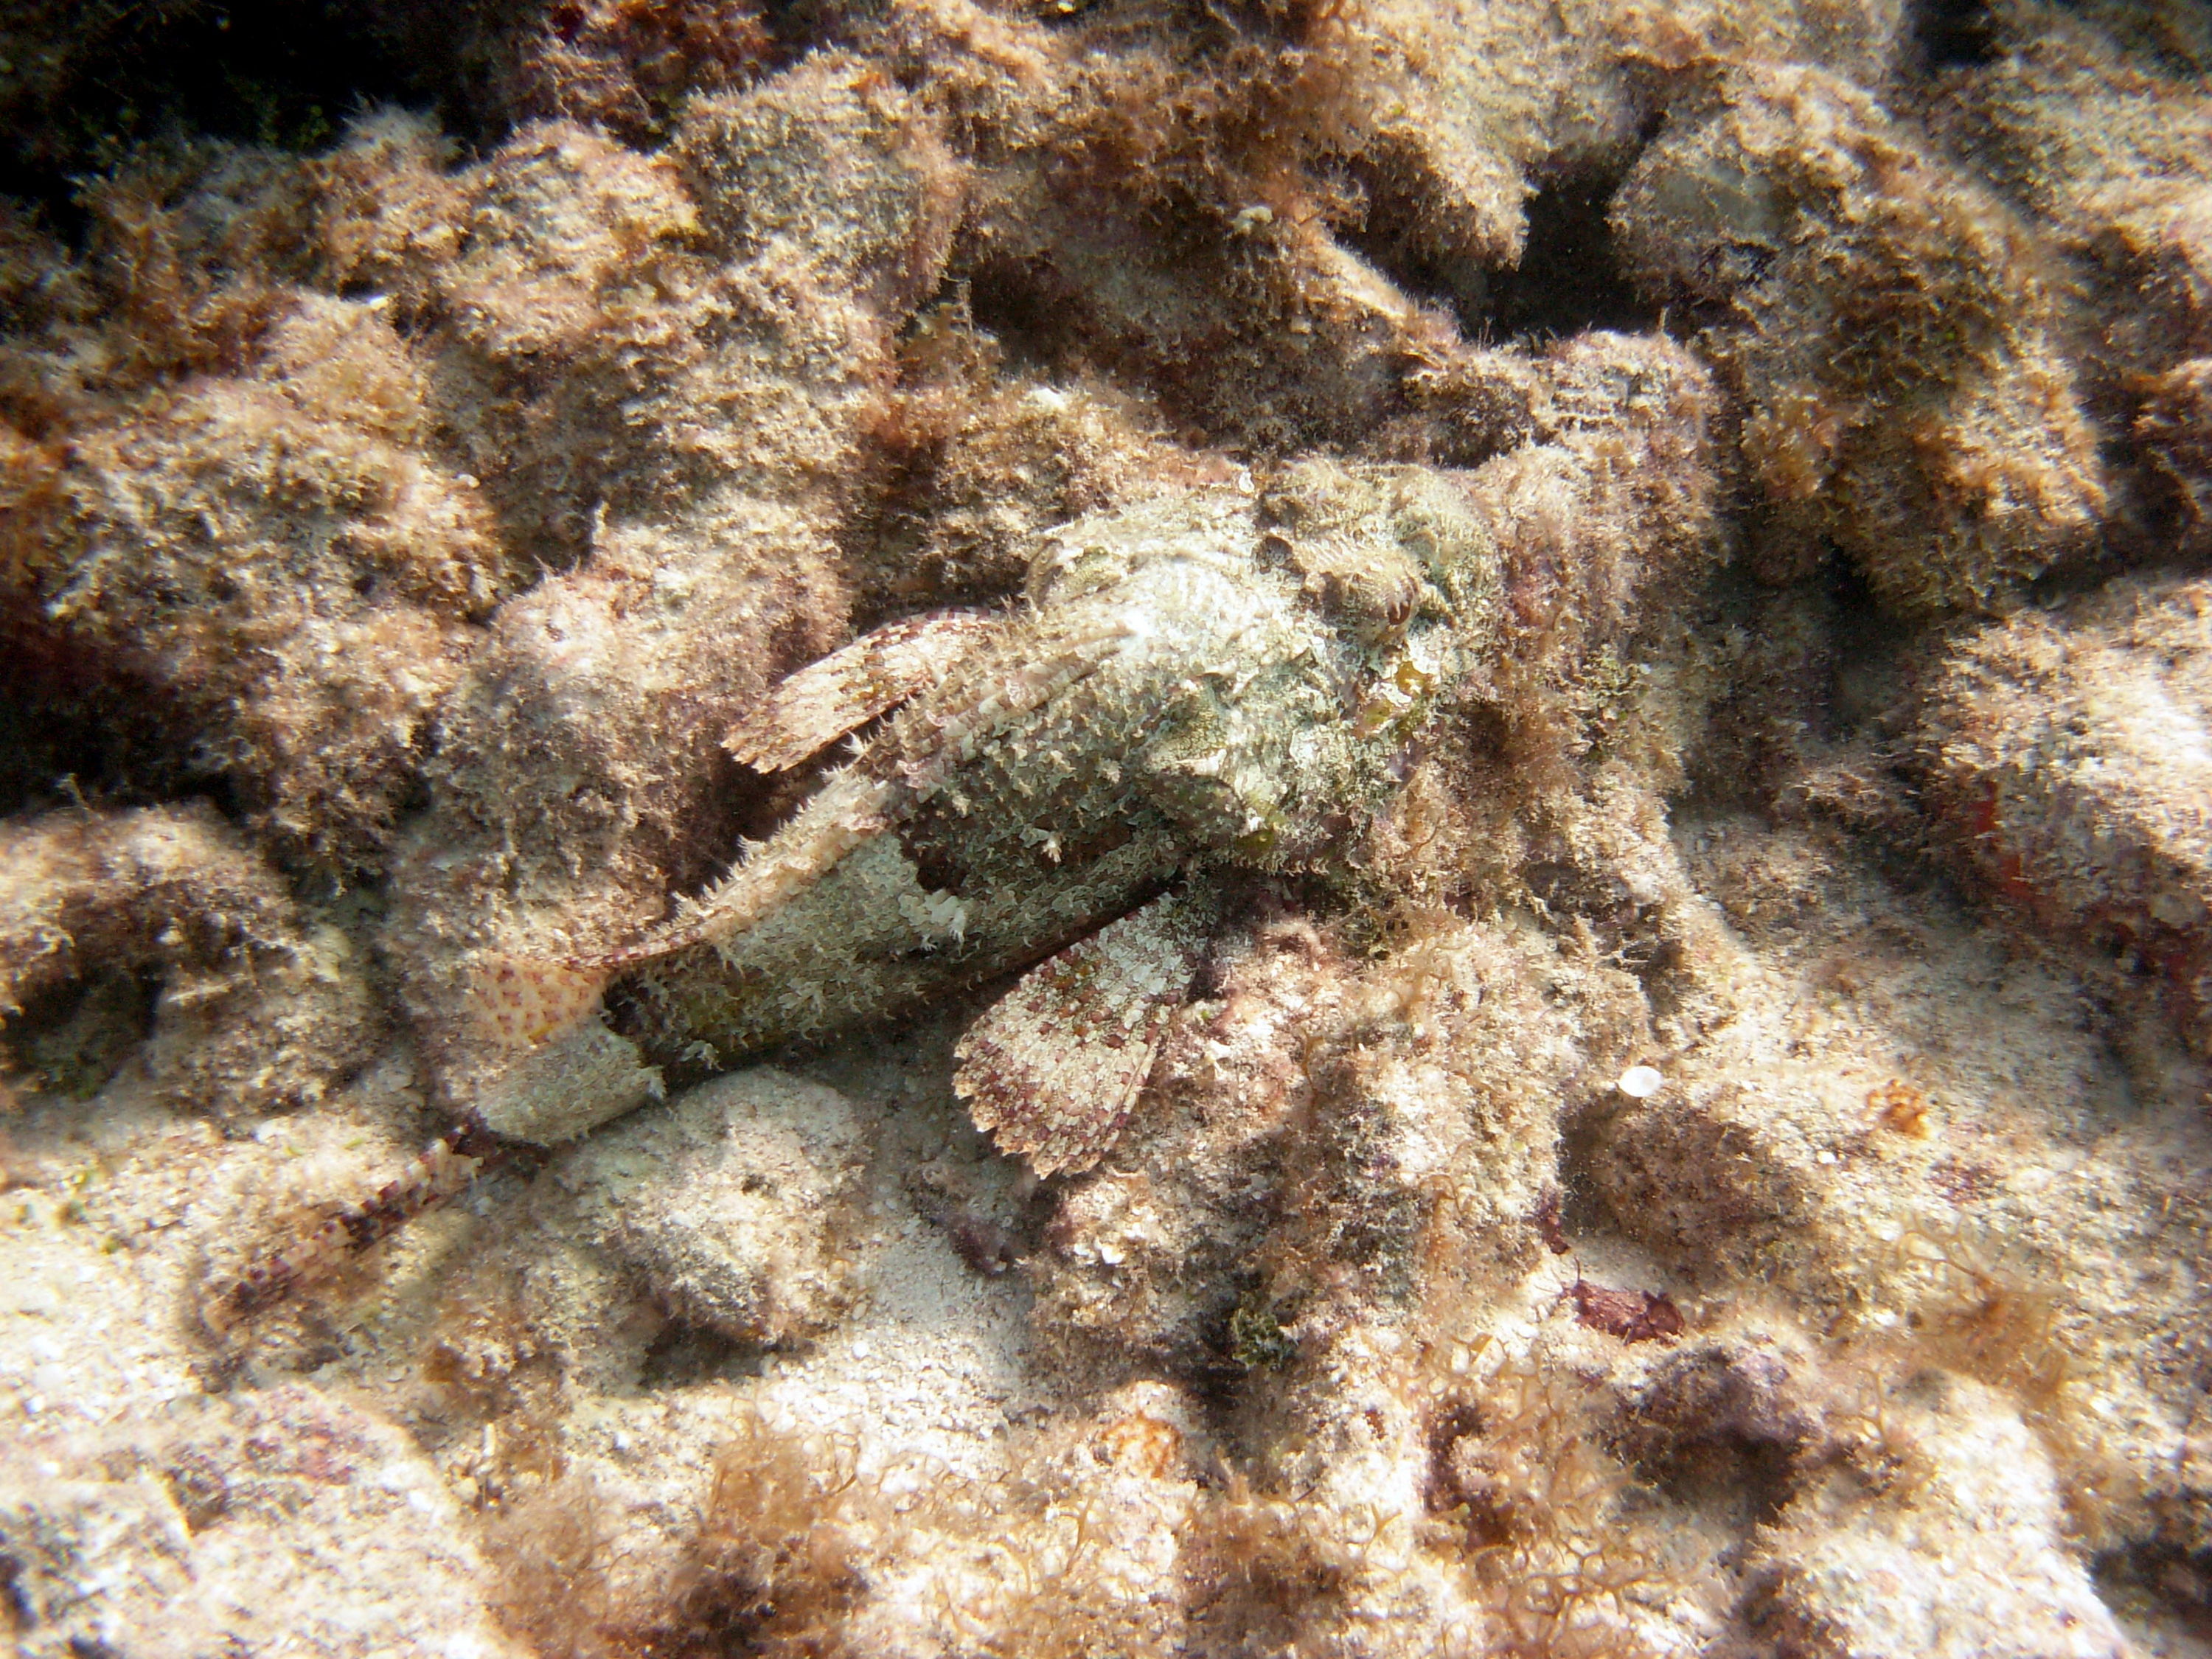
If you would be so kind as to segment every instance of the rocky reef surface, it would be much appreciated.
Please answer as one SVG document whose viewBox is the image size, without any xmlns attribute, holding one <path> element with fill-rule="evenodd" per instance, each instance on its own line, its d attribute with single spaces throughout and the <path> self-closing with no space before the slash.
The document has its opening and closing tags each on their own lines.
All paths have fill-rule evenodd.
<svg viewBox="0 0 2212 1659">
<path fill-rule="evenodd" d="M 23 1656 L 1710 1656 L 1711 1659 L 2212 1655 L 2212 14 L 2185 1 L 1534 0 L 684 0 L 284 7 L 20 4 L 0 21 L 0 1629 Z M 1152 1025 L 1132 1107 L 1084 1157 L 1036 1159 L 955 1086 L 1004 975 L 765 1052 L 640 1048 L 656 982 L 562 977 L 690 917 L 736 856 L 905 738 L 882 722 L 798 765 L 748 743 L 781 680 L 885 623 L 1050 617 L 1045 570 L 1204 520 L 1366 661 L 1448 629 L 1452 672 L 1404 659 L 1364 702 L 1315 667 L 1304 747 L 1385 757 L 1299 833 L 1200 842 L 1198 805 L 1282 795 L 1182 749 L 1156 829 L 1218 924 Z M 1120 775 L 1123 751 L 1020 758 L 993 811 L 1043 777 Z M 831 1001 L 856 947 L 826 934 L 776 946 Z M 1042 817 L 975 831 L 1079 865 Z M 957 955 L 975 894 L 913 922 Z"/>
</svg>

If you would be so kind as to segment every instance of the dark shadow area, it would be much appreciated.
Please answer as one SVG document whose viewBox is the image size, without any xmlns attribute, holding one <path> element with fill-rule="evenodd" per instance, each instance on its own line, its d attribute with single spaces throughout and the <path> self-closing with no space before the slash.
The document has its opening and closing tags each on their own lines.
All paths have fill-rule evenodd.
<svg viewBox="0 0 2212 1659">
<path fill-rule="evenodd" d="M 1919 641 L 1915 629 L 1882 608 L 1856 563 L 1838 556 L 1824 563 L 1821 573 L 1826 589 L 1829 647 L 1826 696 L 1815 707 L 1819 735 L 1830 741 L 1846 741 L 1894 714 L 1912 693 L 1908 677 L 1911 649 Z"/>
<path fill-rule="evenodd" d="M 808 50 L 835 21 L 820 0 L 653 5 L 605 0 L 16 0 L 0 7 L 0 191 L 40 204 L 64 235 L 76 228 L 76 181 L 108 169 L 136 146 L 166 137 L 207 137 L 310 154 L 328 146 L 362 111 L 389 103 L 430 110 L 466 152 L 495 145 L 520 121 L 562 114 L 599 124 L 621 140 L 650 148 L 661 141 L 690 93 L 739 85 Z"/>
<path fill-rule="evenodd" d="M 1590 329 L 1637 331 L 1656 327 L 1657 310 L 1639 300 L 1617 264 L 1606 213 L 1620 176 L 1610 173 L 1565 177 L 1545 185 L 1527 204 L 1528 236 L 1525 252 L 1518 269 L 1492 274 L 1490 328 L 1493 338 L 1565 338 Z"/>
<path fill-rule="evenodd" d="M 70 227 L 75 178 L 106 168 L 134 144 L 176 131 L 297 150 L 314 150 L 331 142 L 349 116 L 376 102 L 421 98 L 434 69 L 403 62 L 372 28 L 373 8 L 332 0 L 32 0 L 0 24 L 0 52 L 13 66 L 0 80 L 0 191 L 42 204 L 63 228 Z"/>
<path fill-rule="evenodd" d="M 1707 1343 L 1673 1353 L 1656 1366 L 1650 1383 L 1623 1414 L 1612 1432 L 1615 1451 L 1674 1503 L 1724 1519 L 1730 1529 L 1742 1534 L 1772 1521 L 1796 1492 L 1808 1466 L 1818 1463 L 1826 1452 L 1821 1419 L 1801 1402 L 1786 1364 L 1757 1346 Z"/>
<path fill-rule="evenodd" d="M 766 1352 L 759 1345 L 738 1342 L 708 1328 L 672 1319 L 648 1346 L 641 1368 L 640 1384 L 647 1389 L 681 1388 L 712 1381 L 740 1379 L 758 1376 Z"/>
<path fill-rule="evenodd" d="M 1446 251 L 1424 242 L 1413 231 L 1419 222 L 1421 204 L 1414 195 L 1379 168 L 1354 168 L 1353 178 L 1368 201 L 1364 221 L 1339 232 L 1340 239 L 1384 273 L 1407 295 L 1439 307 L 1453 315 L 1463 333 L 1473 338 L 1484 333 L 1492 312 L 1493 283 L 1501 276 L 1471 258 L 1455 258 Z"/>
<path fill-rule="evenodd" d="M 95 1096 L 131 1057 L 152 1030 L 161 976 L 156 972 L 111 971 L 26 999 L 27 1006 L 6 1022 L 0 1064 L 45 1093 L 82 1101 Z"/>
<path fill-rule="evenodd" d="M 1051 377 L 1064 373 L 1084 356 L 1076 302 L 1047 263 L 986 258 L 967 273 L 969 305 L 973 327 L 990 338 L 1000 356 L 1001 373 Z"/>
<path fill-rule="evenodd" d="M 1927 68 L 1931 71 L 1989 63 L 1996 55 L 1993 25 L 1983 0 L 1919 0 L 1911 15 L 1912 33 Z"/>
<path fill-rule="evenodd" d="M 2177 1626 L 2197 1641 L 2212 1640 L 2212 1551 L 2185 1551 L 2170 1544 L 2149 1542 L 2097 1555 L 2090 1565 L 2101 1598 L 2120 1608 L 2154 1610 L 2160 1623 Z"/>
<path fill-rule="evenodd" d="M 173 705 L 166 706 L 152 691 L 95 679 L 91 666 L 37 628 L 9 626 L 0 632 L 7 645 L 0 653 L 0 817 L 46 805 L 130 805 L 205 792 L 216 780 L 193 770 L 176 737 Z"/>
</svg>

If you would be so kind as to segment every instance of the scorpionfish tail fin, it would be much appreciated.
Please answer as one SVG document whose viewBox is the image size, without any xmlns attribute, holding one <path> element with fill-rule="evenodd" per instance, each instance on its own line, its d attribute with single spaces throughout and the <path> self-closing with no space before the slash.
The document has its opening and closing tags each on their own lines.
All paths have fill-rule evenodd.
<svg viewBox="0 0 2212 1659">
<path fill-rule="evenodd" d="M 571 964 L 488 950 L 474 956 L 462 988 L 461 1005 L 469 1034 L 483 1049 L 534 1049 L 562 1037 L 597 1016 L 610 974 L 597 966 Z"/>
</svg>

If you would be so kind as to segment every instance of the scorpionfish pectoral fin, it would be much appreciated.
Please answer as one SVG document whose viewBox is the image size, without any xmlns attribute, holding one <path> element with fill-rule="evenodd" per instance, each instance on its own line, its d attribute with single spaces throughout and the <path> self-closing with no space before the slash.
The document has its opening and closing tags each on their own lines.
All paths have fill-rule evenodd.
<svg viewBox="0 0 2212 1659">
<path fill-rule="evenodd" d="M 541 1047 L 597 1014 L 610 975 L 603 971 L 495 951 L 483 951 L 471 957 L 460 998 L 470 1034 L 477 1046 L 488 1049 L 528 1049 Z"/>
<path fill-rule="evenodd" d="M 1169 1018 L 1186 1000 L 1219 920 L 1219 901 L 1210 887 L 1193 886 L 1170 891 L 1039 963 L 975 1021 L 957 1046 L 955 1084 L 974 1120 L 1006 1152 L 1024 1157 L 1039 1175 L 1085 1170 L 1097 1163 L 1121 1131 L 1145 1085 Z"/>
</svg>

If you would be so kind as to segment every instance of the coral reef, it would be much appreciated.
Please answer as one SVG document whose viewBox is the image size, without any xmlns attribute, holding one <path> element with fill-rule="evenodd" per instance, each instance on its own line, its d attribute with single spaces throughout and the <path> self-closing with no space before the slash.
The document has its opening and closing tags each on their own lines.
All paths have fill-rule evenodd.
<svg viewBox="0 0 2212 1659">
<path fill-rule="evenodd" d="M 0 947 L 7 963 L 0 990 L 13 1060 L 47 1091 L 89 1097 L 117 1078 L 167 1103 L 244 1117 L 314 1103 L 376 1052 L 381 1039 L 380 1006 L 359 945 L 336 924 L 299 906 L 258 851 L 203 805 L 101 815 L 63 811 L 10 823 L 0 834 Z"/>
<path fill-rule="evenodd" d="M 2201 579 L 2117 582 L 2065 613 L 2029 616 L 1964 640 L 1944 664 L 1929 698 L 1923 731 L 1932 797 L 1965 865 L 2031 925 L 2066 929 L 2118 959 L 2121 972 L 2160 982 L 2181 1029 L 2199 1056 L 2212 1055 L 2212 913 L 2205 791 L 2212 781 L 2212 675 L 2204 633 L 2211 598 Z"/>
<path fill-rule="evenodd" d="M 10 341 L 9 377 L 19 420 L 8 452 L 9 526 L 0 554 L 0 596 L 46 672 L 23 690 L 49 696 L 104 684 L 164 705 L 159 729 L 185 757 L 175 771 L 223 777 L 285 855 L 345 874 L 374 866 L 417 773 L 433 709 L 453 687 L 474 629 L 515 576 L 472 480 L 424 453 L 432 417 L 423 373 L 381 301 L 305 292 L 292 283 L 314 210 L 296 170 L 254 155 L 204 147 L 105 183 L 94 198 L 99 230 L 81 314 L 58 311 L 42 333 Z"/>
<path fill-rule="evenodd" d="M 2212 30 L 2181 0 L 1905 7 L 1887 0 L 1058 3 L 376 0 L 336 12 L 173 3 L 15 9 L 0 27 L 0 1630 L 23 1653 L 1016 1656 L 2203 1654 L 2212 1480 L 2202 1426 L 2212 1324 Z"/>
<path fill-rule="evenodd" d="M 1705 345 L 1745 405 L 1742 458 L 1771 510 L 1765 533 L 1786 544 L 1831 539 L 1851 556 L 1876 593 L 1898 607 L 1979 607 L 2001 602 L 2006 589 L 2085 550 L 2106 501 L 2100 459 L 2062 336 L 2063 313 L 2035 244 L 1990 188 L 1931 152 L 1863 89 L 1811 68 L 1752 66 L 1737 71 L 1716 88 L 1709 112 L 1686 100 L 1628 177 L 1611 210 L 1632 274 L 1646 291 L 1714 314 Z"/>
</svg>

